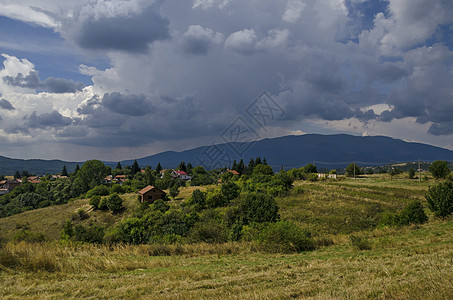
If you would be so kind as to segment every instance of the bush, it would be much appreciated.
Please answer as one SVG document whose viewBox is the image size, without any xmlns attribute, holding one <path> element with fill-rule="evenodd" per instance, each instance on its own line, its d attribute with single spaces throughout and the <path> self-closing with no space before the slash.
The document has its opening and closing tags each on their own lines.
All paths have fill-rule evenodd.
<svg viewBox="0 0 453 300">
<path fill-rule="evenodd" d="M 195 209 L 200 210 L 206 207 L 206 193 L 201 191 L 198 189 L 197 189 L 193 191 L 191 199 L 189 199 L 189 205 L 194 205 L 195 207 Z"/>
<path fill-rule="evenodd" d="M 163 213 L 164 213 L 170 209 L 170 206 L 163 201 L 162 199 L 157 199 L 151 206 L 152 210 L 157 210 Z"/>
<path fill-rule="evenodd" d="M 307 251 L 314 250 L 314 244 L 310 232 L 298 226 L 290 221 L 281 221 L 276 223 L 271 223 L 262 233 L 261 241 L 265 247 L 266 250 L 270 252 L 277 252 L 286 253 Z"/>
<path fill-rule="evenodd" d="M 78 216 L 81 219 L 79 220 L 84 220 L 89 218 L 89 216 L 87 212 L 83 209 L 79 209 L 77 212 Z"/>
<path fill-rule="evenodd" d="M 89 203 L 92 207 L 95 210 L 100 209 L 101 196 L 96 195 L 91 197 Z"/>
<path fill-rule="evenodd" d="M 268 195 L 261 193 L 250 193 L 245 195 L 241 202 L 239 206 L 239 210 L 242 218 L 245 224 L 256 222 L 260 223 L 265 222 L 276 222 L 279 218 L 279 213 L 278 215 L 279 208 L 274 198 Z"/>
<path fill-rule="evenodd" d="M 110 210 L 114 213 L 116 213 L 120 211 L 123 207 L 122 202 L 123 204 L 121 197 L 120 197 L 116 194 L 111 194 L 107 199 L 107 203 L 106 203 L 109 210 Z"/>
<path fill-rule="evenodd" d="M 418 224 L 422 224 L 428 221 L 428 217 L 424 211 L 423 206 L 421 202 L 416 200 L 408 204 L 399 215 L 399 224 L 401 225 Z"/>
<path fill-rule="evenodd" d="M 81 225 L 76 225 L 74 228 L 74 239 L 77 241 L 85 242 L 90 243 L 102 243 L 104 235 L 104 228 L 101 227 L 97 225 L 93 225 L 89 227 L 85 227 Z"/>
<path fill-rule="evenodd" d="M 221 192 L 225 198 L 229 201 L 230 201 L 236 198 L 240 195 L 240 187 L 236 184 L 235 183 L 230 181 L 231 182 L 227 182 L 221 185 Z"/>
<path fill-rule="evenodd" d="M 209 208 L 213 208 L 226 206 L 229 202 L 229 201 L 223 194 L 220 189 L 214 189 L 216 190 L 212 190 L 208 191 L 207 196 L 206 203 Z"/>
<path fill-rule="evenodd" d="M 13 236 L 13 240 L 18 242 L 20 241 L 24 241 L 30 243 L 37 243 L 44 242 L 45 240 L 45 236 L 41 233 L 36 233 L 26 229 L 23 230 L 18 232 Z"/>
<path fill-rule="evenodd" d="M 117 184 L 113 184 L 115 185 L 112 185 L 111 189 L 111 193 L 121 194 L 125 193 L 124 189 L 121 185 Z"/>
<path fill-rule="evenodd" d="M 86 197 L 89 198 L 90 198 L 95 195 L 102 196 L 106 196 L 110 194 L 110 192 L 108 188 L 104 185 L 99 185 L 95 187 L 87 192 Z"/>
<path fill-rule="evenodd" d="M 429 188 L 427 195 L 425 197 L 428 202 L 428 206 L 431 211 L 433 211 L 436 216 L 444 218 L 449 215 L 453 212 L 453 182 L 445 182 Z"/>
<path fill-rule="evenodd" d="M 450 170 L 447 165 L 448 163 L 445 161 L 444 161 L 439 160 L 435 161 L 430 165 L 429 170 L 436 179 L 443 178 L 445 178 L 450 172 Z"/>
<path fill-rule="evenodd" d="M 195 243 L 199 242 L 214 243 L 222 243 L 228 241 L 228 233 L 226 228 L 221 224 L 213 222 L 199 222 L 189 231 L 189 240 Z"/>
</svg>

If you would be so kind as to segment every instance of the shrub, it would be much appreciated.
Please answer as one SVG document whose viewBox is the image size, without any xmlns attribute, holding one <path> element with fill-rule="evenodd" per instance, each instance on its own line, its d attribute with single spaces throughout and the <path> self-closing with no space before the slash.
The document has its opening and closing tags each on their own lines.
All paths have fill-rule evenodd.
<svg viewBox="0 0 453 300">
<path fill-rule="evenodd" d="M 214 189 L 216 190 L 212 190 L 208 191 L 206 202 L 206 203 L 209 208 L 213 208 L 226 206 L 229 202 L 227 198 L 223 195 L 220 189 Z"/>
<path fill-rule="evenodd" d="M 351 243 L 353 246 L 355 248 L 359 250 L 371 250 L 372 248 L 371 242 L 367 239 L 364 237 L 352 235 L 350 237 Z"/>
<path fill-rule="evenodd" d="M 104 235 L 104 228 L 101 227 L 97 225 L 93 225 L 89 227 L 85 227 L 81 225 L 76 225 L 74 228 L 74 239 L 77 241 L 85 242 L 90 243 L 102 243 Z"/>
<path fill-rule="evenodd" d="M 100 185 L 96 186 L 92 189 L 87 192 L 86 197 L 89 198 L 90 198 L 95 195 L 101 196 L 105 196 L 110 194 L 110 192 L 108 188 L 104 185 Z"/>
<path fill-rule="evenodd" d="M 89 203 L 92 207 L 94 210 L 99 209 L 100 209 L 101 196 L 96 195 L 91 197 Z"/>
<path fill-rule="evenodd" d="M 430 165 L 429 170 L 436 179 L 443 178 L 444 178 L 450 173 L 450 169 L 448 168 L 447 163 L 446 161 L 436 160 L 438 161 L 435 161 Z"/>
<path fill-rule="evenodd" d="M 229 201 L 234 199 L 238 197 L 240 193 L 240 187 L 236 184 L 235 183 L 230 181 L 223 184 L 222 184 L 221 188 L 221 192 L 225 198 Z"/>
<path fill-rule="evenodd" d="M 429 188 L 427 195 L 425 196 L 428 203 L 428 206 L 432 212 L 433 211 L 436 216 L 444 218 L 453 212 L 453 182 L 445 182 Z"/>
<path fill-rule="evenodd" d="M 197 210 L 198 210 L 202 209 L 206 207 L 206 193 L 199 190 L 199 189 L 195 189 L 197 190 L 193 191 L 191 199 L 189 199 L 189 203 L 190 205 L 194 205 Z"/>
<path fill-rule="evenodd" d="M 118 184 L 113 184 L 115 185 L 112 185 L 111 189 L 111 193 L 122 194 L 125 192 L 123 187 L 122 186 Z"/>
<path fill-rule="evenodd" d="M 421 202 L 416 200 L 408 204 L 399 215 L 399 224 L 402 225 L 416 224 L 420 224 L 424 223 L 428 221 L 428 217 L 424 211 L 423 206 Z"/>
<path fill-rule="evenodd" d="M 268 195 L 261 193 L 250 193 L 245 195 L 241 202 L 239 206 L 240 213 L 245 224 L 256 222 L 260 223 L 265 222 L 276 222 L 279 218 L 279 213 L 278 215 L 279 208 L 274 198 Z"/>
<path fill-rule="evenodd" d="M 98 208 L 98 209 L 103 210 L 108 210 L 108 206 L 107 204 L 108 200 L 105 196 L 103 199 L 102 197 L 99 203 Z"/>
<path fill-rule="evenodd" d="M 189 231 L 189 237 L 190 241 L 196 243 L 196 242 L 217 243 L 222 243 L 228 241 L 228 233 L 226 228 L 221 224 L 213 222 L 199 222 Z"/>
<path fill-rule="evenodd" d="M 84 209 L 80 209 L 77 211 L 78 217 L 81 219 L 79 220 L 84 220 L 89 218 L 89 216 L 85 210 Z"/>
<path fill-rule="evenodd" d="M 13 236 L 13 240 L 18 242 L 20 241 L 24 241 L 30 243 L 37 243 L 44 242 L 45 240 L 45 236 L 41 233 L 36 233 L 29 230 L 24 229 L 24 230 L 18 232 Z"/>
<path fill-rule="evenodd" d="M 114 213 L 116 213 L 120 211 L 123 207 L 122 202 L 123 204 L 121 197 L 120 197 L 116 194 L 111 194 L 107 199 L 107 203 L 106 203 L 109 210 L 110 210 Z"/>
<path fill-rule="evenodd" d="M 162 212 L 163 213 L 164 213 L 169 210 L 170 206 L 163 201 L 162 199 L 157 199 L 151 206 L 152 210 L 157 210 Z"/>
<path fill-rule="evenodd" d="M 314 244 L 310 232 L 298 226 L 290 221 L 278 221 L 280 222 L 270 224 L 262 233 L 261 241 L 265 247 L 266 250 L 270 252 L 279 252 L 286 253 L 307 251 L 314 250 Z"/>
<path fill-rule="evenodd" d="M 169 192 L 170 196 L 174 199 L 180 194 L 179 187 L 176 185 L 172 185 L 174 186 L 170 187 L 170 191 Z"/>
</svg>

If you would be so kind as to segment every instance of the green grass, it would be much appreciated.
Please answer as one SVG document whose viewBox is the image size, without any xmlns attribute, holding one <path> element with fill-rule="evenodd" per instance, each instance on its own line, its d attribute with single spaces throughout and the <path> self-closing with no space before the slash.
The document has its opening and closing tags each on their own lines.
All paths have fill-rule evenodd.
<svg viewBox="0 0 453 300">
<path fill-rule="evenodd" d="M 410 201 L 417 199 L 425 203 L 424 194 L 433 181 L 420 183 L 403 179 L 390 180 L 382 175 L 363 179 L 313 182 L 298 182 L 289 196 L 278 199 L 281 219 L 290 219 L 314 232 L 315 239 L 326 237 L 334 241 L 333 245 L 321 247 L 314 251 L 297 254 L 266 254 L 258 244 L 250 243 L 164 245 L 64 245 L 51 241 L 40 244 L 8 243 L 0 246 L 0 295 L 6 299 L 37 298 L 41 299 L 78 298 L 107 299 L 139 298 L 148 299 L 247 299 L 251 298 L 270 299 L 308 298 L 313 299 L 450 299 L 453 291 L 453 216 L 441 221 L 428 212 L 431 220 L 425 225 L 375 229 L 375 224 L 383 211 L 398 212 Z M 82 221 L 108 225 L 127 217 L 137 205 L 136 195 L 131 194 L 123 196 L 126 209 L 121 215 L 89 210 L 88 200 L 77 200 L 66 205 L 50 207 L 0 219 L 0 237 L 9 238 L 21 229 L 15 224 L 27 224 L 30 230 L 43 233 L 49 238 L 58 238 L 62 223 L 80 208 L 87 209 L 90 219 Z M 351 241 L 350 234 L 368 242 L 370 250 L 358 250 Z M 191 195 L 192 190 L 184 188 L 178 200 L 170 202 L 175 206 Z"/>
</svg>

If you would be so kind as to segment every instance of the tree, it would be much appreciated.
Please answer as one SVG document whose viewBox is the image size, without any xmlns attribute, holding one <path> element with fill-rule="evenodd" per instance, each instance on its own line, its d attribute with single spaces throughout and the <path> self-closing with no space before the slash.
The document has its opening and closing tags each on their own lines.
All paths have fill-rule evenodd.
<svg viewBox="0 0 453 300">
<path fill-rule="evenodd" d="M 156 178 L 152 170 L 148 165 L 145 169 L 144 177 L 144 181 L 146 185 L 151 185 L 151 186 L 155 184 L 156 180 Z"/>
<path fill-rule="evenodd" d="M 266 194 L 260 193 L 248 193 L 241 202 L 239 209 L 242 218 L 245 224 L 256 222 L 260 223 L 265 222 L 276 222 L 279 218 L 279 213 L 278 215 L 279 208 L 274 198 Z"/>
<path fill-rule="evenodd" d="M 97 160 L 92 160 L 85 162 L 77 173 L 77 178 L 75 179 L 74 184 L 78 185 L 81 192 L 84 193 L 98 185 L 102 183 L 105 177 L 109 173 L 109 169 L 101 161 Z"/>
<path fill-rule="evenodd" d="M 14 175 L 14 179 L 18 179 L 21 178 L 21 175 L 19 171 L 16 171 Z"/>
<path fill-rule="evenodd" d="M 256 166 L 253 171 L 253 175 L 272 175 L 274 174 L 272 168 L 268 165 L 264 165 L 260 164 Z"/>
<path fill-rule="evenodd" d="M 453 212 L 453 182 L 444 182 L 429 188 L 427 195 L 425 197 L 428 203 L 429 209 L 434 212 L 435 215 L 444 218 L 449 215 Z"/>
<path fill-rule="evenodd" d="M 437 179 L 441 178 L 445 178 L 450 172 L 450 170 L 447 165 L 448 163 L 445 161 L 438 160 L 436 161 L 435 161 L 430 165 L 429 170 L 433 176 Z"/>
<path fill-rule="evenodd" d="M 237 164 L 236 160 L 234 160 L 232 165 L 231 170 L 233 170 L 237 171 Z"/>
<path fill-rule="evenodd" d="M 120 211 L 123 207 L 123 203 L 121 197 L 116 194 L 113 194 L 109 196 L 107 200 L 107 208 L 113 212 L 114 213 L 116 213 Z"/>
<path fill-rule="evenodd" d="M 235 183 L 230 181 L 231 182 L 227 182 L 221 185 L 221 191 L 224 196 L 229 201 L 230 201 L 238 197 L 240 193 L 240 187 L 236 184 Z"/>
<path fill-rule="evenodd" d="M 78 165 L 77 163 L 74 173 L 76 174 L 80 169 L 79 163 Z"/>
<path fill-rule="evenodd" d="M 134 161 L 130 168 L 130 172 L 133 177 L 136 173 L 137 173 L 141 171 L 141 170 L 138 164 L 137 160 L 134 160 Z"/>
<path fill-rule="evenodd" d="M 68 176 L 68 174 L 67 170 L 66 165 L 64 165 L 61 173 L 61 176 Z"/>
<path fill-rule="evenodd" d="M 206 193 L 201 191 L 198 189 L 196 189 L 192 194 L 191 201 L 192 203 L 201 209 L 205 207 L 206 205 Z"/>
<path fill-rule="evenodd" d="M 163 169 L 160 162 L 158 162 L 158 165 L 156 166 L 156 170 L 159 174 L 160 172 L 160 171 L 164 170 Z"/>
<path fill-rule="evenodd" d="M 241 174 L 243 174 L 245 169 L 245 167 L 243 159 L 241 159 L 237 167 L 237 170 L 235 170 Z"/>
<path fill-rule="evenodd" d="M 313 173 L 318 173 L 317 168 L 316 166 L 310 163 L 308 164 L 304 167 L 304 173 L 308 173 L 306 174 Z"/>
<path fill-rule="evenodd" d="M 170 196 L 174 199 L 179 195 L 180 191 L 179 192 L 179 187 L 177 185 L 173 185 L 170 189 L 169 192 Z"/>
<path fill-rule="evenodd" d="M 263 160 L 262 164 L 265 165 L 267 165 L 268 164 L 265 156 L 263 159 Z"/>
<path fill-rule="evenodd" d="M 414 179 L 415 175 L 415 170 L 412 168 L 410 168 L 408 172 L 408 175 L 409 179 Z"/>
<path fill-rule="evenodd" d="M 187 165 L 187 173 L 191 173 L 193 168 L 192 164 L 189 162 Z"/>
<path fill-rule="evenodd" d="M 350 163 L 346 168 L 346 170 L 347 176 L 352 177 L 355 175 L 357 175 L 356 176 L 361 174 L 361 170 L 359 166 L 355 163 Z"/>
<path fill-rule="evenodd" d="M 184 161 L 181 161 L 178 167 L 178 170 L 186 172 L 187 170 L 187 169 L 186 165 Z"/>
<path fill-rule="evenodd" d="M 256 165 L 255 166 L 255 162 L 253 158 L 251 158 L 247 167 L 247 175 L 251 175 L 252 174 L 254 169 Z"/>
<path fill-rule="evenodd" d="M 118 162 L 115 168 L 117 170 L 122 170 L 122 166 L 120 162 Z"/>
<path fill-rule="evenodd" d="M 262 164 L 261 159 L 260 157 L 257 157 L 255 161 L 255 166 L 261 164 Z"/>
</svg>

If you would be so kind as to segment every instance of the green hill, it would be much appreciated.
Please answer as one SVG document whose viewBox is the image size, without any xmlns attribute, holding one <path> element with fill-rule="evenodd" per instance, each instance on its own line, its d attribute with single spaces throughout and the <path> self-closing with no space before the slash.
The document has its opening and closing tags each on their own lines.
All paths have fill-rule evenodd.
<svg viewBox="0 0 453 300">
<path fill-rule="evenodd" d="M 376 222 L 382 213 L 399 211 L 409 202 L 416 199 L 423 201 L 427 187 L 435 182 L 422 182 L 379 176 L 373 176 L 354 180 L 310 182 L 306 181 L 296 182 L 291 194 L 278 200 L 281 218 L 291 220 L 310 229 L 320 246 L 314 251 L 297 254 L 265 253 L 253 242 L 243 242 L 219 244 L 145 245 L 75 245 L 50 242 L 34 244 L 20 243 L 7 243 L 0 247 L 0 291 L 4 298 L 71 298 L 99 298 L 120 299 L 125 298 L 168 299 L 257 298 L 288 299 L 292 298 L 339 299 L 389 298 L 394 299 L 449 299 L 453 290 L 453 270 L 452 266 L 453 248 L 453 218 L 442 220 L 434 218 L 427 210 L 430 221 L 422 225 L 376 229 Z M 88 211 L 89 219 L 81 221 L 108 225 L 128 216 L 138 204 L 134 194 L 122 196 L 127 209 L 120 215 L 90 210 L 87 200 L 77 200 L 68 204 L 31 211 L 0 220 L 2 238 L 12 237 L 22 230 L 21 226 L 28 226 L 29 230 L 42 232 L 49 239 L 57 238 L 64 220 L 76 214 L 79 209 Z M 176 207 L 191 194 L 193 188 L 184 188 L 178 201 L 170 201 Z M 369 250 L 360 250 L 353 241 L 353 236 L 366 243 Z"/>
</svg>

